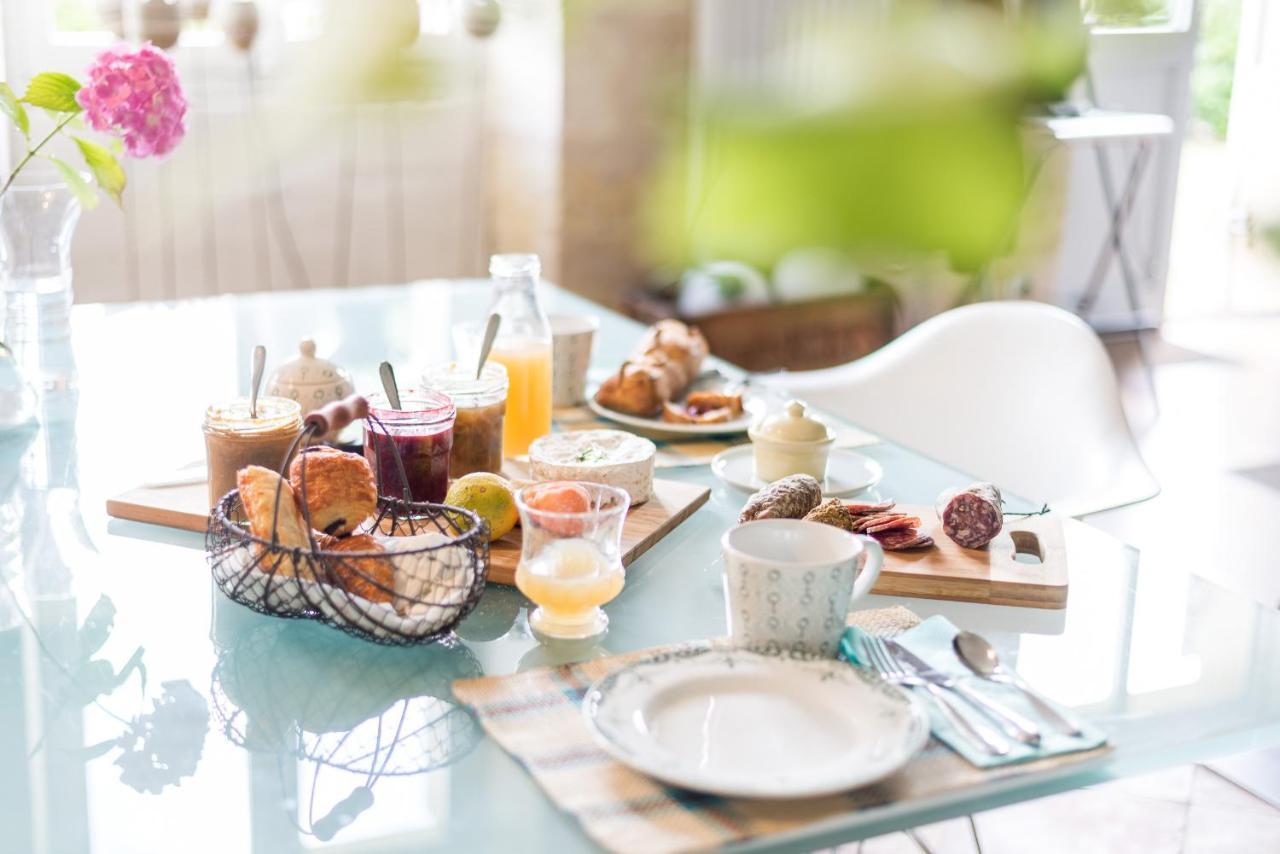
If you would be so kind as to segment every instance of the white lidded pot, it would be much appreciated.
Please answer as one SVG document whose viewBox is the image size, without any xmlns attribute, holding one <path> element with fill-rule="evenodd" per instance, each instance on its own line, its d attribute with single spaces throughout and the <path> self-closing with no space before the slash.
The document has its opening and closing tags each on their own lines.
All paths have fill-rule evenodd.
<svg viewBox="0 0 1280 854">
<path fill-rule="evenodd" d="M 277 367 L 268 378 L 265 393 L 270 396 L 278 396 L 298 401 L 304 414 L 315 410 L 330 402 L 342 399 L 353 393 L 353 383 L 350 373 L 333 362 L 316 356 L 316 345 L 312 339 L 303 339 L 299 345 L 299 356 Z"/>
<path fill-rule="evenodd" d="M 756 476 L 767 483 L 792 475 L 807 474 L 822 482 L 825 477 L 828 458 L 836 437 L 826 424 L 807 415 L 805 404 L 793 399 L 779 413 L 767 418 L 749 430 L 749 436 L 752 441 Z"/>
</svg>

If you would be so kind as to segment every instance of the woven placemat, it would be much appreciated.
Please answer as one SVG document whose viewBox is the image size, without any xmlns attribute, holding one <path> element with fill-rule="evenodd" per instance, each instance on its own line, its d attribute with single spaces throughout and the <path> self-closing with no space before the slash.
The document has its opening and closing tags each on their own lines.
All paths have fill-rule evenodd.
<svg viewBox="0 0 1280 854">
<path fill-rule="evenodd" d="M 485 732 L 527 769 L 557 807 L 572 814 L 595 843 L 614 852 L 665 852 L 702 850 L 800 828 L 849 813 L 895 802 L 936 796 L 984 782 L 1043 771 L 1095 758 L 1107 752 L 1106 748 L 986 771 L 976 769 L 935 739 L 902 771 L 881 783 L 835 796 L 793 802 L 720 798 L 672 788 L 616 762 L 597 746 L 584 723 L 580 707 L 583 696 L 591 684 L 629 662 L 674 649 L 722 644 L 721 640 L 653 649 L 577 664 L 539 669 L 512 675 L 454 682 L 454 695 L 475 712 Z M 852 613 L 848 622 L 873 633 L 893 635 L 919 624 L 919 619 L 911 610 L 896 606 Z"/>
</svg>

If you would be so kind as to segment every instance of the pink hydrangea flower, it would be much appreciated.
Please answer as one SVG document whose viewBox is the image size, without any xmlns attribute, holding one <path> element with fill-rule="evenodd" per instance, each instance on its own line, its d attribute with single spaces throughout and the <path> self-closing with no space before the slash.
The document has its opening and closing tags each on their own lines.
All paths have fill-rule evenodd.
<svg viewBox="0 0 1280 854">
<path fill-rule="evenodd" d="M 184 118 L 187 110 L 187 102 L 171 58 L 148 43 L 137 50 L 131 50 L 125 45 L 118 45 L 102 52 L 88 70 L 88 80 L 77 93 L 77 101 L 84 108 L 87 121 L 96 131 L 116 134 L 122 138 L 126 152 L 133 157 L 163 156 L 173 150 L 185 134 Z"/>
</svg>

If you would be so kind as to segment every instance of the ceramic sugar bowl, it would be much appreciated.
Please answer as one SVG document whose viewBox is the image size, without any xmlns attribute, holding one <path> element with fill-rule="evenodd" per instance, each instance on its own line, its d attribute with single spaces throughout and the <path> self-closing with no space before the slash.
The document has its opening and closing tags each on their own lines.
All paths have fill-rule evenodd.
<svg viewBox="0 0 1280 854">
<path fill-rule="evenodd" d="M 266 395 L 289 398 L 299 402 L 305 414 L 329 402 L 341 399 L 353 393 L 353 383 L 350 373 L 329 360 L 316 357 L 316 345 L 311 339 L 300 341 L 298 357 L 279 366 L 270 375 L 266 387 Z"/>
<path fill-rule="evenodd" d="M 772 482 L 791 475 L 808 474 L 821 482 L 825 477 L 828 457 L 835 438 L 834 433 L 823 423 L 807 415 L 805 405 L 799 401 L 793 400 L 786 405 L 781 413 L 771 416 L 749 430 L 749 436 L 753 444 L 754 462 L 757 477 L 766 482 Z"/>
</svg>

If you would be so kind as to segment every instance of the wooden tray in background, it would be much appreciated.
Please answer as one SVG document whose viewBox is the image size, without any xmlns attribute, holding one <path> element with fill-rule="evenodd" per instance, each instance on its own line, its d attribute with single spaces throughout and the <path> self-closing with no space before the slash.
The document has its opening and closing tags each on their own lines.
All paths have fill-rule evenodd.
<svg viewBox="0 0 1280 854">
<path fill-rule="evenodd" d="M 675 481 L 655 479 L 653 498 L 629 512 L 623 531 L 623 564 L 627 566 L 708 501 L 710 490 L 706 487 Z M 139 488 L 107 500 L 107 512 L 112 517 L 204 533 L 207 525 L 207 485 L 201 483 L 155 488 Z M 521 548 L 520 528 L 491 545 L 489 581 L 512 586 Z"/>
<path fill-rule="evenodd" d="M 934 507 L 899 504 L 894 510 L 918 516 L 924 521 L 922 528 L 934 538 L 935 548 L 918 551 L 885 551 L 886 561 L 873 592 L 878 594 L 908 596 L 1051 609 L 1063 609 L 1067 603 L 1068 571 L 1062 520 L 1057 514 L 1023 518 L 1009 517 L 1001 534 L 983 549 L 965 549 L 943 534 Z M 1025 563 L 1015 560 L 1015 538 L 1020 541 L 1019 548 L 1029 552 L 1031 542 L 1041 558 L 1041 563 Z"/>
</svg>

